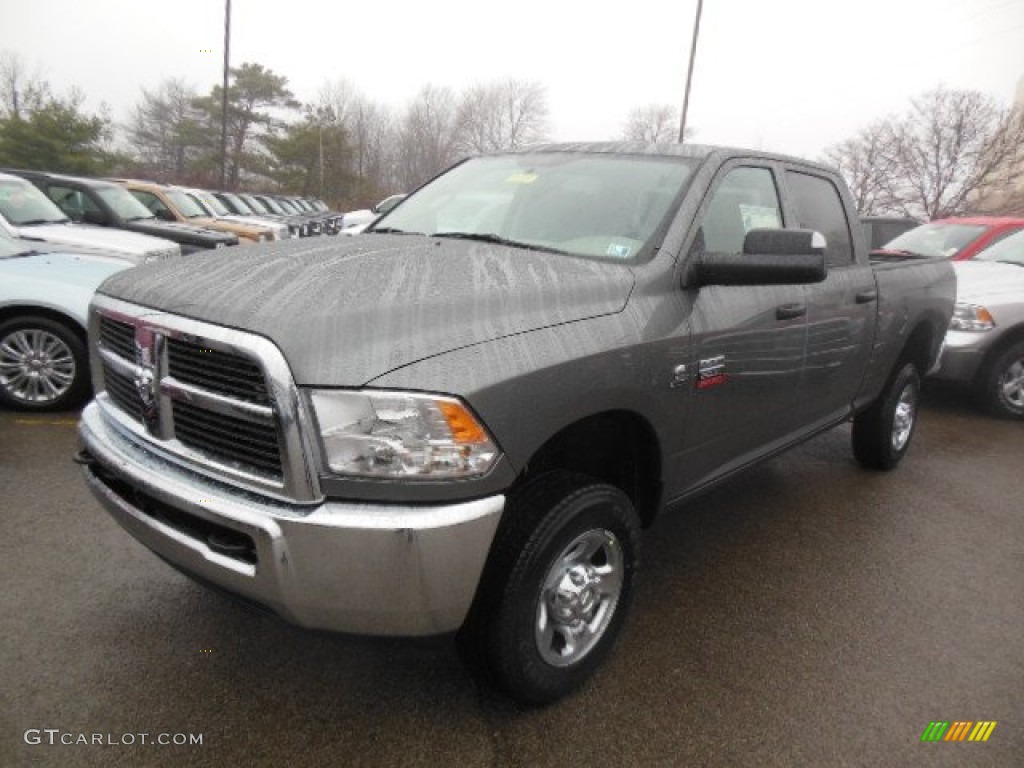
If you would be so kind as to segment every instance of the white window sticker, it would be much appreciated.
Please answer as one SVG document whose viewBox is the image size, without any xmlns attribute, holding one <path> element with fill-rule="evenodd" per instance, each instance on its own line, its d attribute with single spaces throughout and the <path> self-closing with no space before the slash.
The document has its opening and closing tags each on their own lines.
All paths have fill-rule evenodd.
<svg viewBox="0 0 1024 768">
<path fill-rule="evenodd" d="M 739 207 L 746 233 L 755 228 L 780 228 L 781 226 L 778 210 L 774 207 L 745 204 L 740 203 Z"/>
<path fill-rule="evenodd" d="M 632 249 L 629 246 L 620 244 L 613 243 L 608 246 L 606 253 L 610 256 L 618 258 L 628 258 Z"/>
</svg>

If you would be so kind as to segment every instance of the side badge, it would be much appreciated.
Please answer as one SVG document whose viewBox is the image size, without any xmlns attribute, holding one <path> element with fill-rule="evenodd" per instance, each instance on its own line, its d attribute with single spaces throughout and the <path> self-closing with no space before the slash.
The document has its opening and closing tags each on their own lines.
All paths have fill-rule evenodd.
<svg viewBox="0 0 1024 768">
<path fill-rule="evenodd" d="M 697 389 L 702 390 L 727 383 L 728 377 L 725 371 L 725 355 L 720 355 L 715 357 L 699 360 L 699 370 L 697 382 Z"/>
</svg>

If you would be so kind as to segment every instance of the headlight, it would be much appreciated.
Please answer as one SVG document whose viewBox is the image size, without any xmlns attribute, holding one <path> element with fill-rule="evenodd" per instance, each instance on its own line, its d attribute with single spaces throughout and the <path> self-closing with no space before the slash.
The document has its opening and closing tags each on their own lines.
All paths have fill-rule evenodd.
<svg viewBox="0 0 1024 768">
<path fill-rule="evenodd" d="M 955 305 L 949 328 L 953 330 L 981 332 L 991 330 L 996 324 L 991 314 L 985 307 L 958 302 Z"/>
<path fill-rule="evenodd" d="M 408 480 L 461 478 L 482 475 L 490 469 L 499 455 L 494 442 L 481 424 L 458 399 L 440 395 L 365 390 L 359 391 L 313 390 L 310 395 L 318 423 L 327 469 L 340 475 L 404 479 Z"/>
</svg>

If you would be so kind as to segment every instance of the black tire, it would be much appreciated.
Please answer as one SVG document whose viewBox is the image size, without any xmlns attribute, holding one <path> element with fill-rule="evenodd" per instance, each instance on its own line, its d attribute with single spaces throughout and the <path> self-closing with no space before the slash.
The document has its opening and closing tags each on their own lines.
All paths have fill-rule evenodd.
<svg viewBox="0 0 1024 768">
<path fill-rule="evenodd" d="M 982 372 L 979 378 L 979 392 L 983 406 L 994 416 L 1010 419 L 1024 419 L 1024 341 L 1012 345 L 997 356 Z"/>
<path fill-rule="evenodd" d="M 0 324 L 0 404 L 14 409 L 40 412 L 66 410 L 80 405 L 90 392 L 90 379 L 86 347 L 78 332 L 68 324 L 46 316 L 29 315 L 8 319 Z M 25 374 L 33 370 L 33 366 L 39 366 L 36 379 L 39 384 L 31 384 Z M 39 342 L 38 355 L 30 350 L 35 341 Z"/>
<path fill-rule="evenodd" d="M 890 470 L 897 466 L 909 448 L 916 425 L 920 392 L 920 377 L 915 366 L 909 362 L 898 368 L 879 397 L 871 406 L 854 417 L 852 435 L 852 445 L 854 456 L 860 464 L 868 468 L 883 470 Z"/>
<path fill-rule="evenodd" d="M 550 472 L 526 484 L 510 498 L 470 614 L 457 639 L 461 653 L 477 677 L 525 705 L 542 705 L 563 697 L 585 682 L 609 653 L 626 618 L 631 601 L 633 576 L 638 563 L 639 522 L 630 499 L 617 488 L 578 474 Z M 592 627 L 594 631 L 581 630 L 575 653 L 567 642 L 571 620 L 561 623 L 554 611 L 557 604 L 569 614 L 578 610 L 578 628 Z M 544 587 L 557 574 L 569 591 Z M 592 601 L 603 589 L 613 590 L 618 583 L 617 598 L 606 595 Z M 550 637 L 537 627 L 543 611 Z M 588 559 L 583 555 L 592 544 L 601 547 Z M 564 601 L 578 589 L 578 602 Z"/>
</svg>

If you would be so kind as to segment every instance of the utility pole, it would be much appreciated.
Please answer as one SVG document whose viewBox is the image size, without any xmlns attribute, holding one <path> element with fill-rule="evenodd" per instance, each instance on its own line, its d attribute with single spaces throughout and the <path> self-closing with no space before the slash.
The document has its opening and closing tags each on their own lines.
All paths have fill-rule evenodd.
<svg viewBox="0 0 1024 768">
<path fill-rule="evenodd" d="M 228 94 L 230 50 L 230 32 L 231 0 L 225 0 L 224 58 L 223 67 L 222 102 L 221 135 L 221 156 L 220 183 L 221 189 L 226 189 L 227 141 L 227 116 Z"/>
<path fill-rule="evenodd" d="M 684 98 L 681 115 L 678 139 L 678 143 L 684 142 L 691 83 L 693 71 L 702 11 L 703 0 L 697 0 L 697 6 L 694 26 L 686 81 Z"/>
</svg>

